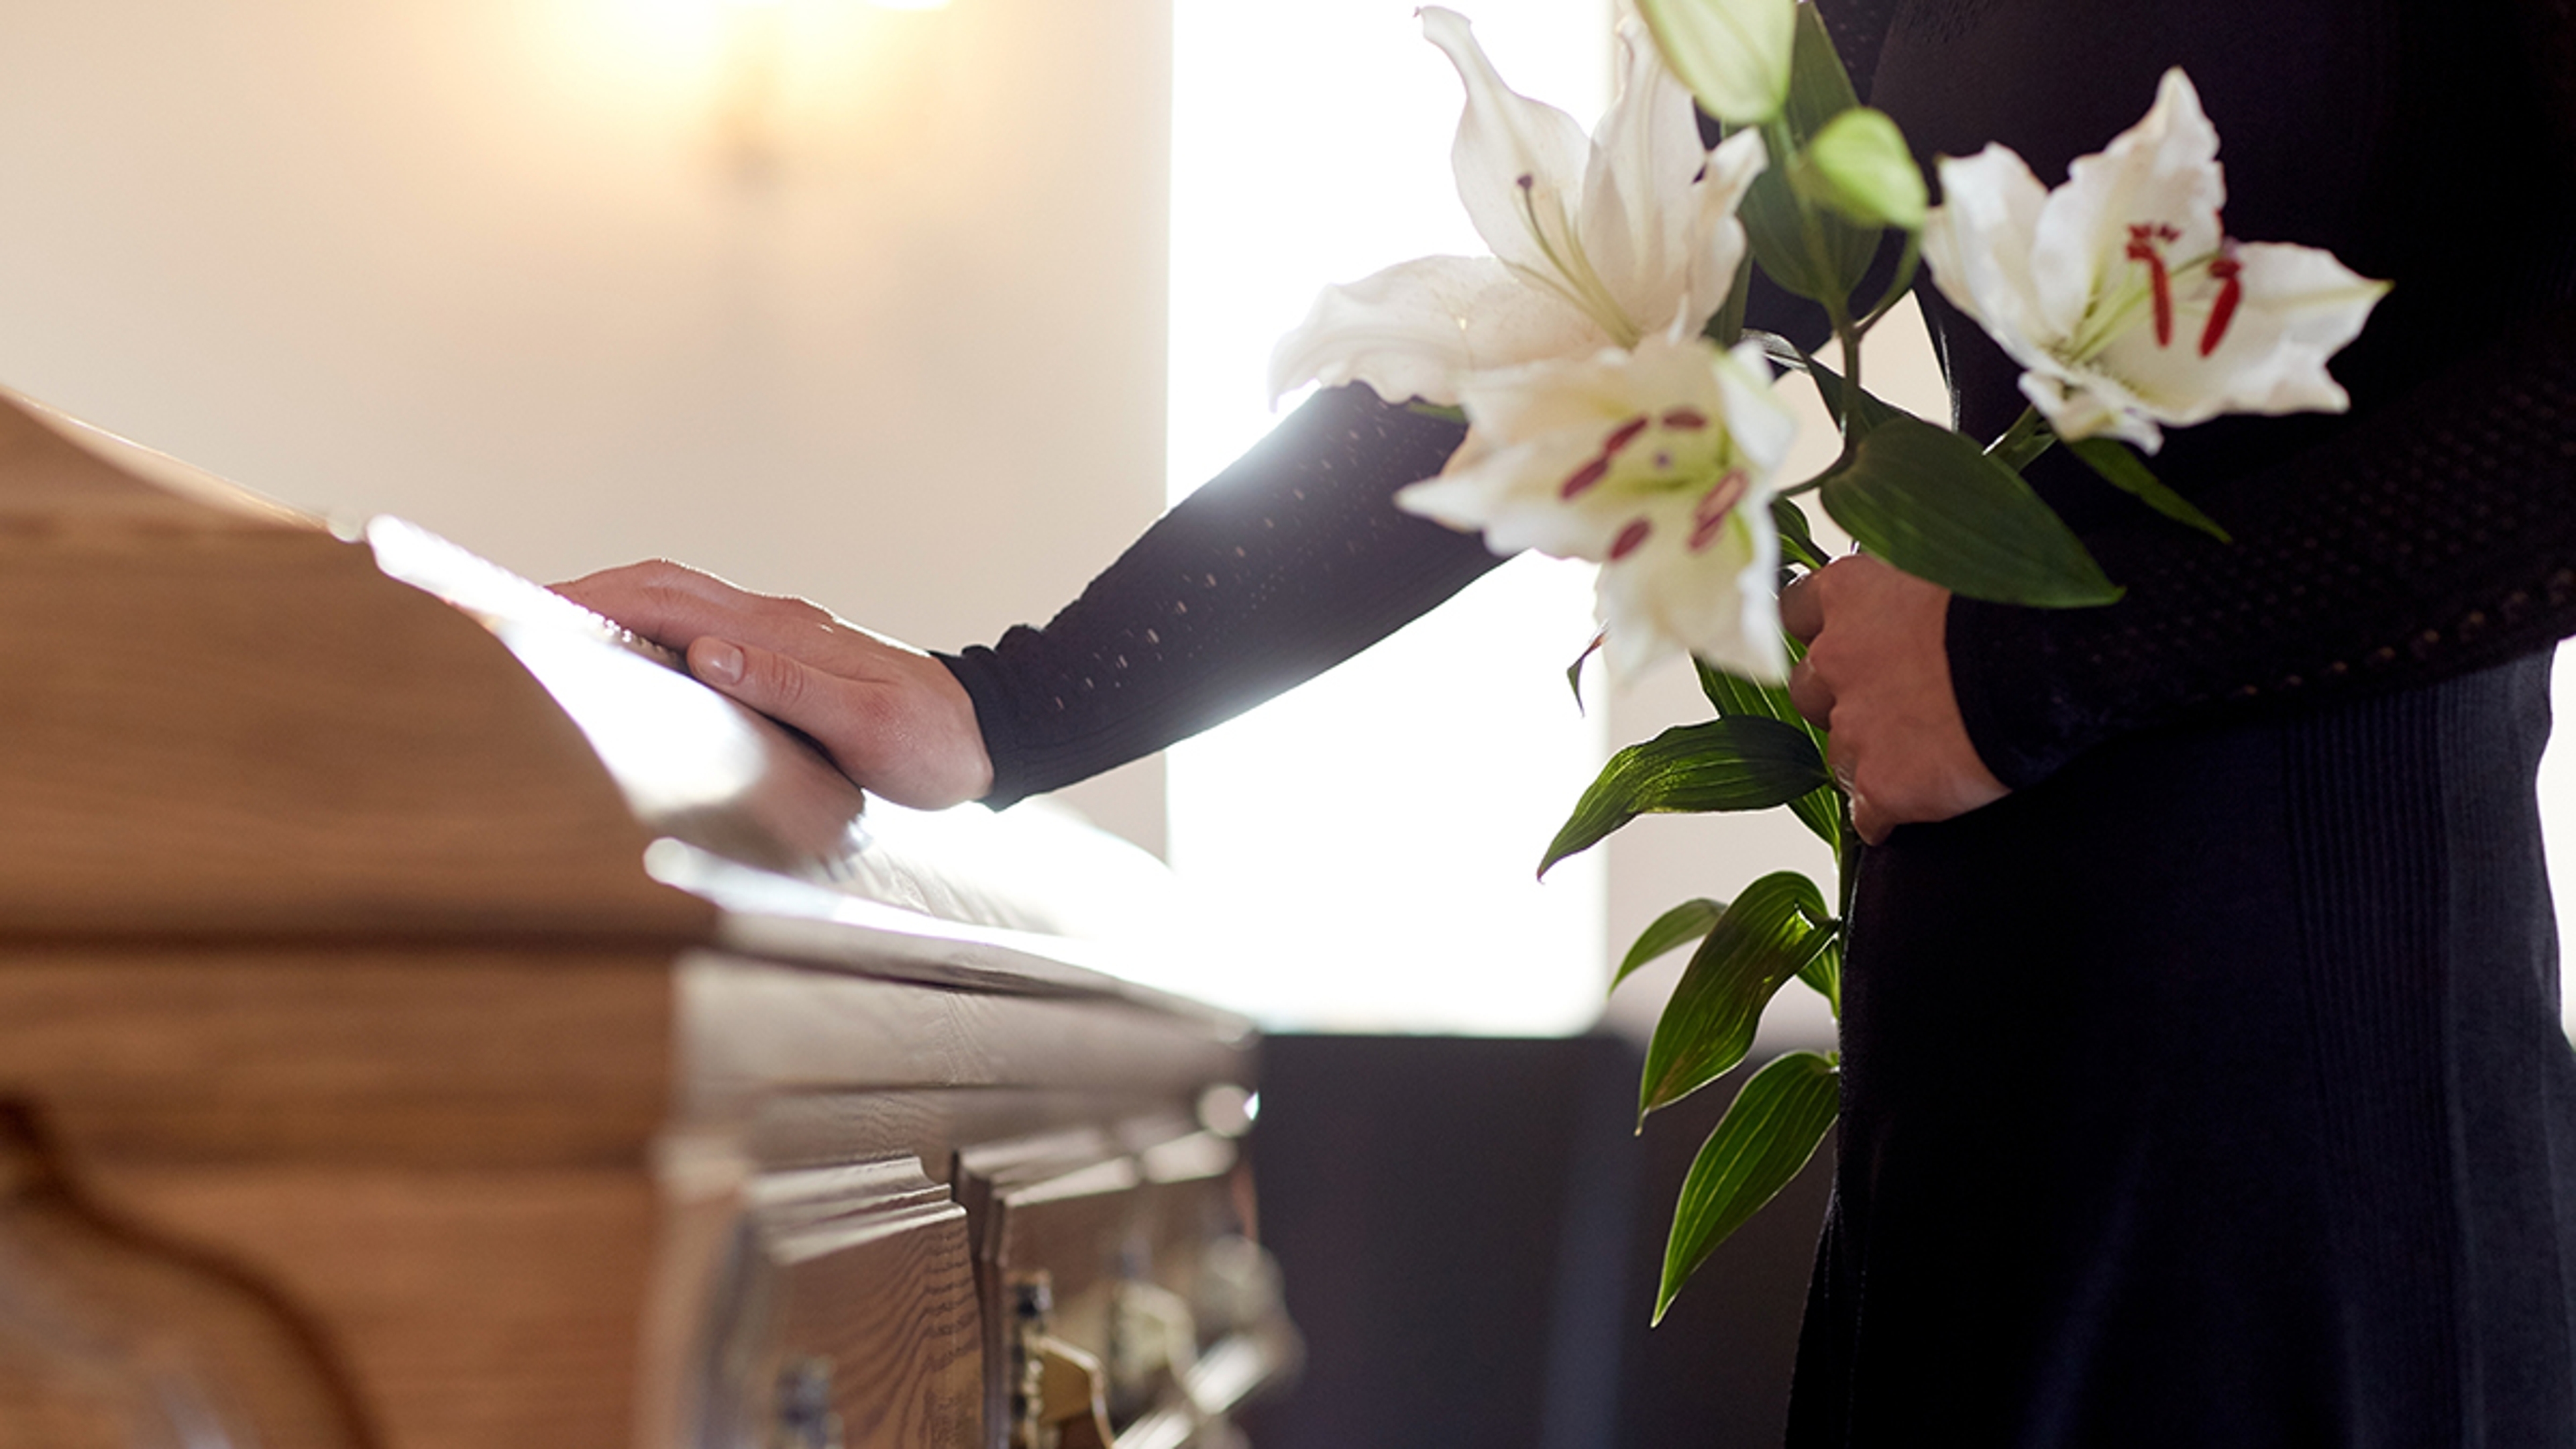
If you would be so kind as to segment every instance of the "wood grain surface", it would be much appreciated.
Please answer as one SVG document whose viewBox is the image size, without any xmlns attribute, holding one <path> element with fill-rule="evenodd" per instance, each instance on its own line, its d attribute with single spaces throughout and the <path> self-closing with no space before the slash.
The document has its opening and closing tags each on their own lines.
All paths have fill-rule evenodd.
<svg viewBox="0 0 2576 1449">
<path fill-rule="evenodd" d="M 0 1094 L 41 1102 L 68 1145 L 83 1161 L 328 1161 L 471 1167 L 613 1165 L 639 1170 L 672 1102 L 673 1000 L 666 957 L 616 951 L 302 949 L 0 947 Z"/>
<path fill-rule="evenodd" d="M 84 1184 L 101 1202 L 242 1267 L 310 1315 L 371 1413 L 387 1449 L 621 1449 L 631 1443 L 642 1307 L 651 1281 L 658 1201 L 655 1183 L 641 1167 L 496 1170 L 279 1165 L 102 1165 L 84 1168 Z"/>
<path fill-rule="evenodd" d="M 827 1383 L 846 1449 L 979 1449 L 982 1427 L 983 1354 L 970 1243 L 964 1212 L 914 1158 L 905 1155 L 839 1169 L 774 1175 L 757 1184 L 757 1242 L 776 1281 L 776 1338 L 767 1358 L 772 1383 L 783 1384 L 800 1371 Z"/>
<path fill-rule="evenodd" d="M 957 927 L 853 897 L 856 791 L 800 742 L 618 643 L 600 621 L 464 556 L 482 602 L 450 604 L 387 574 L 378 554 L 290 511 L 0 397 L 0 919 L 0 1104 L 32 1108 L 95 1221 L 256 1299 L 289 1325 L 368 1443 L 401 1449 L 598 1449 L 678 1440 L 702 1373 L 759 1414 L 829 1409 L 850 1449 L 967 1449 L 987 1442 L 990 1288 L 976 1262 L 1061 1268 L 1074 1327 L 1096 1342 L 1123 1256 L 1178 1277 L 1211 1175 L 1170 1168 L 1200 1089 L 1251 1080 L 1253 1038 L 1244 1022 L 1124 985 L 1052 938 Z M 763 901 L 755 910 L 671 872 L 675 851 Z M 56 1404 L 46 1434 L 74 1444 L 101 1422 Z M 728 1298 L 725 1273 L 750 1261 L 763 1288 Z M 1008 1139 L 976 1175 L 959 1166 L 968 1144 Z M 9 1346 L 0 1334 L 0 1404 L 15 1403 Z M 742 1332 L 752 1359 L 706 1356 Z M 446 545 L 413 543 L 432 574 Z M 327 1442 L 298 1429 L 270 1449 Z"/>
<path fill-rule="evenodd" d="M 727 1100 L 779 1093 L 881 1088 L 1043 1086 L 1058 1090 L 1139 1090 L 1185 1102 L 1212 1081 L 1248 1082 L 1254 1054 L 1251 1040 L 1218 1035 L 1204 1022 L 1117 1000 L 1085 1000 L 932 989 L 842 972 L 812 970 L 703 951 L 688 952 L 678 977 L 688 1090 L 701 1110 L 722 1111 Z"/>
</svg>

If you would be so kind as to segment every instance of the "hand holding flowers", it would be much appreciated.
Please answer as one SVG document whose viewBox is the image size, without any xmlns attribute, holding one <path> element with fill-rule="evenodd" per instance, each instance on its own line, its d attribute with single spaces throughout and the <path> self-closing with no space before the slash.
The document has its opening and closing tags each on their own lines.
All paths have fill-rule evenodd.
<svg viewBox="0 0 2576 1449">
<path fill-rule="evenodd" d="M 1937 207 L 1894 121 L 1861 105 L 1813 9 L 1790 0 L 1635 0 L 1642 19 L 1622 27 L 1622 88 L 1595 132 L 1503 85 L 1458 15 L 1424 9 L 1425 34 L 1458 66 L 1468 97 L 1453 153 L 1461 198 L 1493 256 L 1424 258 L 1327 292 L 1274 356 L 1274 386 L 1365 381 L 1388 401 L 1460 409 L 1470 431 L 1441 474 L 1399 494 L 1401 506 L 1484 536 L 1499 553 L 1529 548 L 1601 564 L 1595 600 L 1611 672 L 1625 677 L 1677 651 L 1692 654 L 1716 717 L 1619 752 L 1579 802 L 1541 867 L 1592 845 L 1642 812 L 1789 808 L 1836 851 L 1842 877 L 1831 897 L 1793 872 L 1762 877 L 1727 905 L 1693 901 L 1650 926 L 1618 972 L 1697 942 L 1648 1050 L 1640 1119 L 1736 1067 L 1771 996 L 1794 975 L 1838 1005 L 1841 935 L 1858 847 L 1901 823 L 1970 810 L 2004 793 L 1969 743 L 1950 690 L 1942 633 L 1950 594 L 2046 608 L 2104 605 L 2121 592 L 2019 474 L 2058 441 L 2109 483 L 2224 546 L 2225 531 L 2148 469 L 2163 431 L 2231 412 L 2341 411 L 2347 400 L 2325 367 L 2385 291 L 2321 250 L 2228 237 L 2217 138 L 2186 76 L 2168 71 L 2145 118 L 2050 191 L 2005 147 L 1940 163 Z M 1677 1205 L 1657 1314 L 1715 1245 L 1792 1178 L 1833 1124 L 1837 1065 L 1831 1054 L 1791 1053 L 1755 1074 L 1701 1151 Z M 1896 411 L 1863 387 L 1861 341 L 1912 284 L 1917 265 L 2022 366 L 2023 419 L 1984 445 Z M 1772 390 L 1774 363 L 1808 373 L 1835 420 L 1841 451 L 1818 477 L 1782 486 L 1792 422 Z M 1741 323 L 1750 266 L 1822 308 L 1836 344 L 1833 366 Z M 1826 567 L 1795 499 L 1810 493 L 1868 552 Z M 1893 252 L 1893 277 L 1875 297 L 1857 296 L 1875 258 Z M 1727 133 L 1713 150 L 1700 142 L 1692 95 Z M 1809 571 L 1783 604 L 1774 589 L 1783 560 Z"/>
</svg>

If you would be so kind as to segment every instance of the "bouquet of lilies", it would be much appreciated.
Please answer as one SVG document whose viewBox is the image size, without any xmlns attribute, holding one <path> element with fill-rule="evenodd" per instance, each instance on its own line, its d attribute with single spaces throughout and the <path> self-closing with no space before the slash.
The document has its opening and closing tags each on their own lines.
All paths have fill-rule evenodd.
<svg viewBox="0 0 2576 1449">
<path fill-rule="evenodd" d="M 1492 256 L 1422 258 L 1326 291 L 1274 355 L 1274 387 L 1365 382 L 1385 399 L 1462 418 L 1467 437 L 1440 475 L 1404 489 L 1400 506 L 1484 537 L 1493 548 L 1596 560 L 1601 647 L 1614 677 L 1687 651 L 1716 715 L 1615 754 L 1547 850 L 1541 871 L 1648 812 L 1789 809 L 1833 849 L 1840 872 L 1831 892 L 1793 871 L 1759 878 L 1729 903 L 1694 900 L 1658 918 L 1626 955 L 1617 976 L 1696 942 L 1646 1053 L 1639 1121 L 1738 1067 L 1773 996 L 1795 977 L 1838 1006 L 1842 932 L 1858 850 L 1849 794 L 1827 770 L 1827 735 L 1792 708 L 1784 683 L 1799 649 L 1779 624 L 1780 570 L 1825 566 L 1798 499 L 1811 495 L 1860 546 L 1894 567 L 1968 597 L 2038 607 L 2100 606 L 2121 593 L 2019 472 L 2061 442 L 2111 486 L 2224 544 L 2226 533 L 2150 470 L 2162 431 L 2233 412 L 2341 411 L 2348 400 L 2326 368 L 2386 289 L 2317 249 L 2227 237 L 2217 136 L 2185 75 L 2168 71 L 2145 118 L 2050 189 L 2008 148 L 1938 162 L 1939 206 L 1894 120 L 1861 105 L 1815 11 L 1795 0 L 1639 0 L 1620 32 L 1621 89 L 1595 130 L 1504 85 L 1458 14 L 1424 8 L 1425 34 L 1458 68 L 1468 97 L 1452 153 L 1460 195 Z M 1747 1081 L 1688 1172 L 1667 1244 L 1656 1318 L 1712 1249 L 1796 1176 L 1838 1116 L 1837 1056 L 1804 1050 L 1777 1057 Z M 1927 267 L 1940 292 L 2019 362 L 2028 409 L 2002 436 L 1984 443 L 1893 409 L 1863 387 L 1860 344 Z M 1820 306 L 1833 327 L 1831 362 L 1742 323 L 1750 267 Z M 1809 376 L 1840 430 L 1840 455 L 1816 478 L 1781 479 L 1796 423 L 1773 389 L 1779 368 Z M 1894 272 L 1867 298 L 1855 295 L 1889 250 Z M 1723 134 L 1705 146 L 1693 103 Z"/>
</svg>

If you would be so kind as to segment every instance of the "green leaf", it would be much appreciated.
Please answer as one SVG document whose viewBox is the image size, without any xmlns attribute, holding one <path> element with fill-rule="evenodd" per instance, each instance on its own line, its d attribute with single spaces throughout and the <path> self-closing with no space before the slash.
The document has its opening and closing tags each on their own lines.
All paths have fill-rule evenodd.
<svg viewBox="0 0 2576 1449">
<path fill-rule="evenodd" d="M 1710 114 L 1731 125 L 1761 124 L 1781 112 L 1791 85 L 1795 0 L 1639 0 L 1638 8 L 1666 62 Z"/>
<path fill-rule="evenodd" d="M 1842 943 L 1838 927 L 1836 937 L 1798 973 L 1800 980 L 1825 998 L 1833 1016 L 1839 1021 L 1840 1006 Z"/>
<path fill-rule="evenodd" d="M 1890 419 L 1911 416 L 1863 388 L 1858 391 L 1857 411 L 1846 423 L 1863 436 Z M 1838 418 L 1843 416 L 1843 382 L 1840 375 L 1821 365 L 1812 365 L 1809 375 L 1826 407 Z"/>
<path fill-rule="evenodd" d="M 1822 759 L 1808 735 L 1776 721 L 1756 718 L 1725 718 L 1668 729 L 1653 740 L 1618 751 L 1583 795 L 1550 846 L 1539 868 L 1542 875 L 1558 861 L 1592 846 L 1640 814 L 1759 810 L 1790 802 L 1828 782 Z"/>
<path fill-rule="evenodd" d="M 1811 569 L 1823 568 L 1830 560 L 1814 541 L 1807 516 L 1794 499 L 1774 498 L 1771 504 L 1771 512 L 1784 556 Z"/>
<path fill-rule="evenodd" d="M 1745 334 L 1744 319 L 1749 297 L 1752 259 L 1749 249 L 1739 262 L 1724 301 L 1704 326 L 1702 336 L 1723 350 L 1731 350 Z"/>
<path fill-rule="evenodd" d="M 1705 1143 L 1689 1171 L 1676 1204 L 1653 1320 L 1659 1324 L 1685 1282 L 1720 1244 L 1798 1175 L 1838 1118 L 1839 1072 L 1831 1059 L 1816 1052 L 1792 1052 L 1770 1062 L 1746 1084 Z"/>
<path fill-rule="evenodd" d="M 1874 554 L 1898 568 L 1971 598 L 2043 607 L 2073 607 L 2111 603 L 2123 592 L 2107 578 L 2077 538 L 2018 475 L 1991 459 L 1960 434 L 1902 415 L 1882 422 L 1860 440 L 1848 462 L 1825 476 L 1821 497 L 1829 514 Z"/>
<path fill-rule="evenodd" d="M 1580 715 L 1584 710 L 1581 676 L 1584 665 L 1597 652 L 1603 648 L 1606 642 L 1606 634 L 1597 632 L 1585 648 L 1569 666 L 1566 672 L 1566 678 Z"/>
<path fill-rule="evenodd" d="M 1833 118 L 1859 105 L 1856 91 L 1819 13 L 1812 4 L 1801 4 L 1796 17 L 1788 100 L 1783 116 L 1793 137 L 1802 145 L 1823 130 Z M 1774 157 L 1775 166 L 1784 158 Z"/>
<path fill-rule="evenodd" d="M 1703 695 L 1722 717 L 1755 717 L 1775 720 L 1803 731 L 1821 747 L 1823 736 L 1796 711 L 1784 686 L 1758 684 L 1694 659 L 1694 666 Z"/>
<path fill-rule="evenodd" d="M 1807 372 L 1810 366 L 1808 355 L 1783 336 L 1774 332 L 1747 327 L 1739 333 L 1743 339 L 1755 341 L 1761 345 L 1769 362 L 1784 371 Z"/>
<path fill-rule="evenodd" d="M 2223 542 L 2233 542 L 2225 529 L 2159 479 L 2128 446 L 2113 438 L 2096 436 L 2066 445 L 2100 477 L 2134 496 L 2164 516 L 2197 529 Z"/>
<path fill-rule="evenodd" d="M 1806 298 L 1842 302 L 1864 275 L 1882 239 L 1878 227 L 1858 227 L 1832 213 L 1814 213 L 1817 234 L 1812 247 L 1791 178 L 1800 149 L 1834 118 L 1858 104 L 1853 87 L 1812 4 L 1798 6 L 1789 99 L 1780 120 L 1766 130 L 1774 151 L 1765 170 L 1755 180 L 1739 210 L 1756 262 L 1783 288 Z"/>
<path fill-rule="evenodd" d="M 1639 1118 L 1676 1102 L 1733 1068 L 1749 1050 L 1762 1011 L 1783 984 L 1807 965 L 1837 934 L 1815 884 L 1796 872 L 1780 872 L 1757 879 L 1739 894 L 1693 956 L 1665 1007 L 1649 1045 L 1640 1091 Z"/>
<path fill-rule="evenodd" d="M 1924 223 L 1929 191 L 1898 126 L 1883 111 L 1857 106 L 1832 117 L 1809 142 L 1791 182 L 1810 199 L 1861 226 L 1919 231 Z"/>
<path fill-rule="evenodd" d="M 1621 961 L 1611 985 L 1612 992 L 1632 973 L 1681 945 L 1703 939 L 1725 913 L 1726 903 L 1698 897 L 1662 914 L 1642 932 Z"/>
<path fill-rule="evenodd" d="M 1760 685 L 1693 660 L 1704 695 L 1722 717 L 1752 717 L 1773 719 L 1803 731 L 1814 744 L 1821 759 L 1826 754 L 1827 734 L 1797 713 L 1785 687 Z M 1840 855 L 1841 813 L 1838 794 L 1829 786 L 1788 802 L 1790 810 L 1815 834 Z M 1795 639 L 1783 639 L 1793 661 L 1803 655 L 1803 648 Z"/>
</svg>

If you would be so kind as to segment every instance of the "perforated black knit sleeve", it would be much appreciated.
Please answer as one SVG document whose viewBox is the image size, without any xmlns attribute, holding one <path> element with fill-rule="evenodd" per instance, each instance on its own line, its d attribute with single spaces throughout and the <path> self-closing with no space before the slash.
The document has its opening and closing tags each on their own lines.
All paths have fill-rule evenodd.
<svg viewBox="0 0 2576 1449">
<path fill-rule="evenodd" d="M 1436 475 L 1464 434 L 1461 426 L 1384 404 L 1364 385 L 1318 393 L 1243 458 L 1167 514 L 1042 630 L 1015 626 L 994 645 L 940 656 L 972 696 L 996 777 L 987 803 L 999 807 L 1141 757 L 1236 714 L 1348 658 L 1454 594 L 1498 562 L 1476 538 L 1397 511 L 1391 497 L 1402 485 Z"/>
<path fill-rule="evenodd" d="M 2096 509 L 2078 526 L 2126 598 L 2110 608 L 2049 612 L 1953 601 L 1949 653 L 1962 714 L 1988 767 L 2016 788 L 2036 781 L 2091 744 L 2132 730 L 2228 712 L 2256 712 L 2435 681 L 2547 647 L 2576 631 L 2576 7 L 2565 0 L 2507 0 L 2485 7 L 2403 6 L 2410 84 L 2379 98 L 2395 108 L 2378 197 L 2361 226 L 2394 261 L 2397 288 L 2337 368 L 2354 386 L 2352 418 L 2229 419 L 2173 436 L 2157 464 L 2235 534 L 2232 546 L 2190 535 L 2134 506 Z M 2279 169 L 2329 152 L 2326 117 L 2277 117 L 2251 164 L 2275 169 L 2230 190 L 2256 199 L 2288 186 Z M 2060 456 L 2042 460 L 2102 495 L 2105 490 Z M 2366 111 L 2342 119 L 2367 135 Z"/>
<path fill-rule="evenodd" d="M 2228 484 L 2223 498 L 2205 498 L 2236 536 L 2230 546 L 2188 535 L 2137 508 L 2116 526 L 2087 529 L 2087 544 L 2128 596 L 2108 609 L 2052 611 L 1953 601 L 1950 654 L 1962 715 L 1989 768 L 2016 789 L 2044 777 L 2088 745 L 2132 729 L 2224 711 L 2254 710 L 2437 680 L 2507 659 L 2576 633 L 2576 309 L 2557 309 L 2316 447 Z"/>
</svg>

